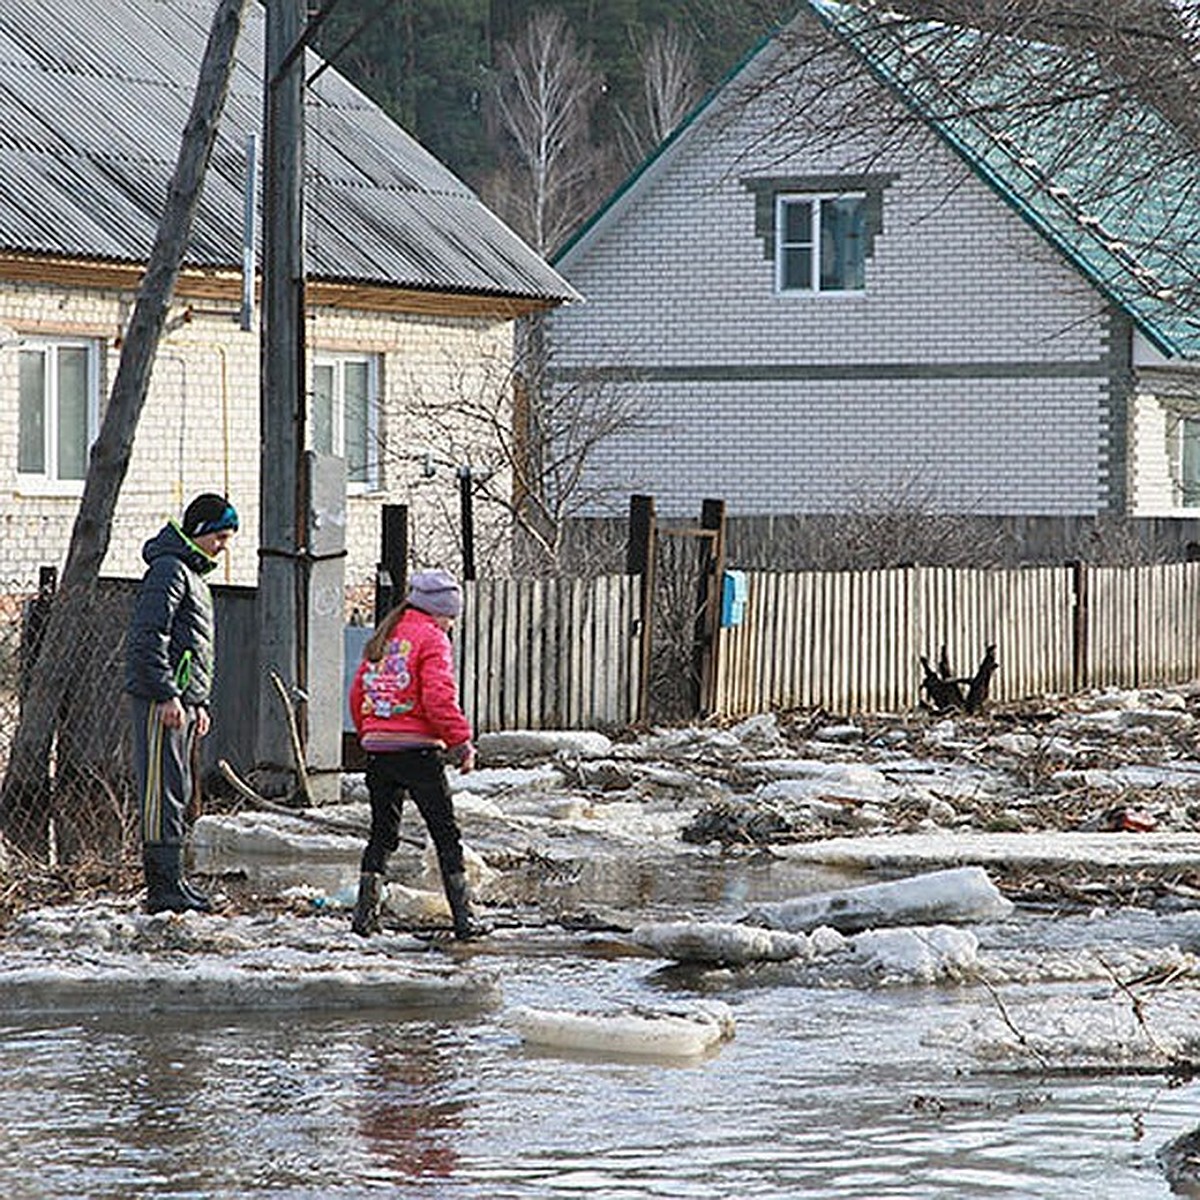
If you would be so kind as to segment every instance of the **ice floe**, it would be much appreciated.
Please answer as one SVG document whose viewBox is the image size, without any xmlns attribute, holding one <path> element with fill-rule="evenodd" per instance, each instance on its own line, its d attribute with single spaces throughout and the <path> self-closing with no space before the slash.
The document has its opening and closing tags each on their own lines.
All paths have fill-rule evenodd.
<svg viewBox="0 0 1200 1200">
<path fill-rule="evenodd" d="M 803 935 L 781 932 L 734 923 L 678 921 L 673 922 L 647 923 L 634 927 L 628 940 L 649 952 L 681 962 L 716 963 L 735 965 L 763 961 L 778 961 L 811 956 L 810 940 Z"/>
<path fill-rule="evenodd" d="M 1002 919 L 1014 910 L 981 867 L 962 867 L 828 893 L 757 905 L 747 919 L 771 928 L 797 932 L 827 925 L 846 933 L 882 926 L 911 925 L 952 922 L 963 923 Z"/>
<path fill-rule="evenodd" d="M 146 916 L 125 904 L 97 903 L 83 907 L 37 909 L 17 917 L 0 955 L 0 1010 L 9 1016 L 44 1017 L 83 1012 L 282 1011 L 372 1007 L 398 1012 L 476 1008 L 496 1004 L 500 997 L 498 977 L 477 965 L 461 966 L 429 951 L 428 943 L 404 934 L 363 939 L 351 934 L 344 918 L 278 916 L 213 918 L 193 913 Z"/>
<path fill-rule="evenodd" d="M 706 1054 L 735 1035 L 735 1023 L 732 1011 L 728 1005 L 718 1001 L 700 1001 L 688 1005 L 650 1008 L 639 1007 L 611 1012 L 585 1012 L 517 1006 L 508 1014 L 509 1022 L 526 1044 L 549 1048 L 615 1056 L 628 1055 L 653 1058 L 695 1058 Z"/>
</svg>

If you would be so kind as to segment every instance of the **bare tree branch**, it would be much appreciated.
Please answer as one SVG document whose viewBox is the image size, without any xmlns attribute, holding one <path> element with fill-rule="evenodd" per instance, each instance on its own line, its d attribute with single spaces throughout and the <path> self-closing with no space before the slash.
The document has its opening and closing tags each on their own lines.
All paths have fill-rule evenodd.
<svg viewBox="0 0 1200 1200">
<path fill-rule="evenodd" d="M 642 108 L 633 114 L 618 108 L 622 157 L 627 170 L 632 170 L 658 145 L 668 137 L 693 108 L 700 94 L 698 60 L 692 41 L 673 22 L 656 29 L 638 52 L 642 73 Z"/>
<path fill-rule="evenodd" d="M 495 97 L 498 111 L 510 148 L 515 189 L 508 197 L 506 213 L 534 248 L 545 255 L 554 249 L 584 217 L 595 196 L 585 185 L 593 178 L 599 152 L 591 142 L 591 113 L 604 83 L 587 50 L 578 51 L 573 32 L 561 11 L 548 9 L 536 12 L 513 42 L 501 44 L 498 51 L 501 74 Z"/>
</svg>

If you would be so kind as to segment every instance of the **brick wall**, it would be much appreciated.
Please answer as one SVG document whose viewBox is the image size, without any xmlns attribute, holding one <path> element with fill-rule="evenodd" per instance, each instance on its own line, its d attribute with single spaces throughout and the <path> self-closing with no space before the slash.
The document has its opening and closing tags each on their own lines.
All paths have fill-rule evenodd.
<svg viewBox="0 0 1200 1200">
<path fill-rule="evenodd" d="M 549 320 L 554 369 L 579 374 L 599 368 L 629 380 L 655 430 L 614 440 L 594 461 L 595 475 L 656 496 L 664 514 L 692 513 L 703 496 L 724 496 L 733 514 L 827 511 L 869 491 L 880 498 L 925 482 L 938 508 L 985 513 L 1097 513 L 1124 500 L 1125 400 L 1110 381 L 1114 359 L 1129 353 L 1100 296 L 931 134 L 912 132 L 902 146 L 817 145 L 779 133 L 769 98 L 760 97 L 721 119 L 701 120 L 558 265 L 588 303 L 556 312 Z M 778 295 L 747 179 L 863 172 L 890 177 L 862 293 L 834 296 Z"/>
<path fill-rule="evenodd" d="M 141 575 L 140 545 L 200 490 L 226 491 L 239 509 L 243 530 L 219 573 L 221 582 L 253 585 L 256 579 L 259 514 L 259 341 L 257 332 L 241 332 L 231 311 L 206 311 L 200 304 L 188 311 L 176 305 L 158 354 L 113 527 L 103 573 L 116 576 Z M 385 502 L 410 505 L 413 558 L 419 564 L 458 567 L 458 482 L 444 471 L 427 481 L 406 448 L 430 441 L 431 434 L 411 420 L 416 397 L 432 394 L 502 394 L 511 364 L 512 327 L 510 322 L 322 310 L 309 312 L 310 347 L 381 354 L 381 432 L 385 440 L 379 490 L 349 498 L 346 577 L 348 589 L 372 583 L 379 553 L 379 511 Z M 82 488 L 48 494 L 23 487 L 17 473 L 18 351 L 0 347 L 0 422 L 0 579 L 35 582 L 40 564 L 62 567 Z M 38 333 L 99 338 L 102 342 L 100 392 L 105 403 L 119 362 L 119 336 L 131 313 L 132 297 L 111 292 L 51 291 L 30 286 L 0 285 L 0 323 L 28 336 Z M 481 542 L 500 544 L 503 535 L 485 511 L 478 516 Z M 471 450 L 466 430 L 447 451 L 469 461 Z"/>
</svg>

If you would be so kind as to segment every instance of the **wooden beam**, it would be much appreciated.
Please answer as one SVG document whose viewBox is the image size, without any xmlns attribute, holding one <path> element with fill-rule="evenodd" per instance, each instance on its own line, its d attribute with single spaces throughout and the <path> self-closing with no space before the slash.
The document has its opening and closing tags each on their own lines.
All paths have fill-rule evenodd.
<svg viewBox="0 0 1200 1200">
<path fill-rule="evenodd" d="M 385 313 L 509 320 L 556 307 L 558 302 L 547 299 L 473 293 L 460 293 L 310 279 L 305 290 L 310 307 L 327 307 Z M 145 267 L 135 264 L 8 253 L 0 255 L 0 281 L 52 287 L 137 292 Z M 241 306 L 241 276 L 238 270 L 185 268 L 180 271 L 175 288 L 176 297 L 212 301 L 224 301 Z"/>
</svg>

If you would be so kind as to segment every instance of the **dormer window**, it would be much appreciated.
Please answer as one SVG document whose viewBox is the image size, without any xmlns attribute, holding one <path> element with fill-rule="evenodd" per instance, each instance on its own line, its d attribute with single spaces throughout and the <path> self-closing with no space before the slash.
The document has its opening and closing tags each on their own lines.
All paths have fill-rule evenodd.
<svg viewBox="0 0 1200 1200">
<path fill-rule="evenodd" d="M 833 195 L 777 195 L 776 200 L 776 285 L 779 292 L 837 292 L 862 291 L 865 279 L 867 197 L 865 193 Z"/>
<path fill-rule="evenodd" d="M 883 230 L 883 194 L 897 176 L 881 174 L 748 177 L 741 182 L 754 196 L 754 231 L 761 240 L 764 257 L 774 265 L 774 292 L 780 296 L 814 296 L 861 295 L 867 288 L 867 262 L 873 256 L 875 239 Z"/>
</svg>

